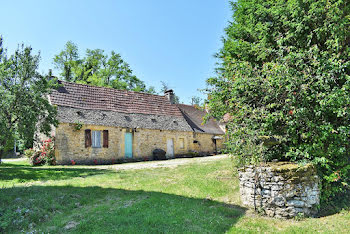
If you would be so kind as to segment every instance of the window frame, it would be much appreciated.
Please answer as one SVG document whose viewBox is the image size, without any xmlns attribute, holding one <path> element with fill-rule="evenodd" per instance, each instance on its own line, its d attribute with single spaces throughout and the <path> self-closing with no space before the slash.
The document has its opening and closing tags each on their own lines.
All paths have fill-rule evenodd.
<svg viewBox="0 0 350 234">
<path fill-rule="evenodd" d="M 92 148 L 102 148 L 101 139 L 102 131 L 98 130 L 95 131 L 94 129 L 92 132 L 91 130 L 91 139 L 92 145 L 91 143 Z M 98 143 L 100 144 L 97 144 Z"/>
<path fill-rule="evenodd" d="M 183 138 L 179 138 L 179 148 L 181 149 L 185 149 L 185 139 Z"/>
</svg>

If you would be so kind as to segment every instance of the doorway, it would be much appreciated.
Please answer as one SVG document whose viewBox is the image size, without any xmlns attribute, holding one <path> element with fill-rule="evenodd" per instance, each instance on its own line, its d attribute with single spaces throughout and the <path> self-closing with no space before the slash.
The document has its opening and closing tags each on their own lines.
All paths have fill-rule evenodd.
<svg viewBox="0 0 350 234">
<path fill-rule="evenodd" d="M 133 140 L 132 133 L 127 133 L 129 132 L 125 133 L 125 158 L 132 158 L 133 156 L 133 149 L 132 151 Z"/>
<path fill-rule="evenodd" d="M 168 158 L 170 158 L 174 157 L 174 143 L 173 139 L 167 139 L 167 154 Z"/>
</svg>

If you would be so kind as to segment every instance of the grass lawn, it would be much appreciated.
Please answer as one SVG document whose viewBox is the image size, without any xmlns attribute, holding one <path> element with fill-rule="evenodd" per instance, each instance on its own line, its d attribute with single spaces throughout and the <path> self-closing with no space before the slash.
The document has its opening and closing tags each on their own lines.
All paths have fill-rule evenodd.
<svg viewBox="0 0 350 234">
<path fill-rule="evenodd" d="M 315 219 L 305 219 L 301 221 L 291 220 L 282 220 L 260 217 L 253 212 L 240 206 L 238 183 L 237 179 L 234 175 L 229 158 L 219 161 L 194 163 L 173 168 L 163 168 L 119 171 L 111 170 L 103 170 L 93 166 L 83 167 L 75 166 L 31 167 L 24 162 L 9 163 L 0 165 L 0 232 L 11 233 L 27 232 L 42 233 L 60 233 L 64 232 L 83 233 L 162 233 L 166 232 L 177 233 L 254 233 L 258 232 L 309 233 L 319 232 L 328 233 L 350 233 L 350 211 L 344 211 L 337 214 Z"/>
</svg>

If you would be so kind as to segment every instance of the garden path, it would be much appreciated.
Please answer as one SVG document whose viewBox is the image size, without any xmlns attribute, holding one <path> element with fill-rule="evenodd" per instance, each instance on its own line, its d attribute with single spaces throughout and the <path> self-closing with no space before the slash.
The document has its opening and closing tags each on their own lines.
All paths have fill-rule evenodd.
<svg viewBox="0 0 350 234">
<path fill-rule="evenodd" d="M 127 163 L 111 165 L 101 166 L 96 166 L 97 168 L 104 169 L 126 170 L 136 170 L 140 169 L 159 168 L 165 168 L 163 167 L 169 168 L 178 167 L 176 166 L 183 165 L 193 163 L 200 163 L 213 161 L 217 160 L 221 160 L 229 157 L 228 155 L 224 154 L 220 155 L 210 156 L 201 157 L 189 158 L 180 158 L 167 160 L 159 161 L 138 162 L 134 163 Z"/>
</svg>

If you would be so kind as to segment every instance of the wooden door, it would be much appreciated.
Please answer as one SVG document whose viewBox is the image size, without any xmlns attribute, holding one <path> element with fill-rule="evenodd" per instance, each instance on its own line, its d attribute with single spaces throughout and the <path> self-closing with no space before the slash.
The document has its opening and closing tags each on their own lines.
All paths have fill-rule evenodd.
<svg viewBox="0 0 350 234">
<path fill-rule="evenodd" d="M 174 144 L 173 139 L 168 139 L 167 142 L 167 156 L 171 158 L 172 157 L 174 157 Z"/>
<path fill-rule="evenodd" d="M 125 157 L 128 158 L 132 158 L 133 156 L 133 152 L 132 148 L 133 142 L 132 133 L 125 133 Z"/>
</svg>

